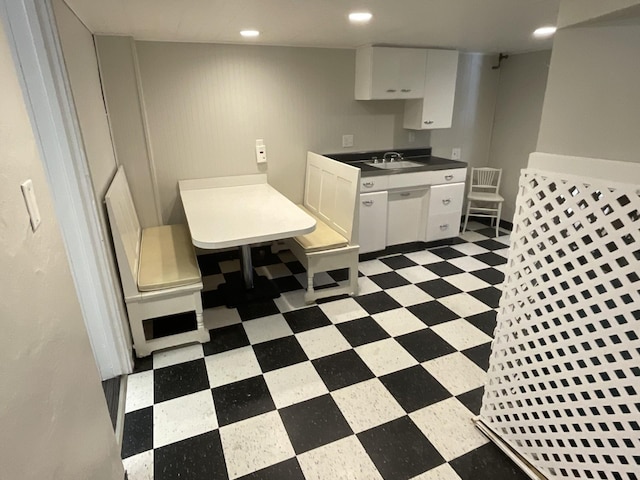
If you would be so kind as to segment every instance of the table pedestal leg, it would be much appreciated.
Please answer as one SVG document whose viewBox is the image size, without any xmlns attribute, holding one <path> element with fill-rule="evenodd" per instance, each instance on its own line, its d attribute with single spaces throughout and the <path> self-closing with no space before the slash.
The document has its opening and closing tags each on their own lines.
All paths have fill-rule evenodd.
<svg viewBox="0 0 640 480">
<path fill-rule="evenodd" d="M 249 245 L 244 245 L 240 247 L 241 265 L 244 284 L 246 289 L 251 289 L 254 287 L 252 266 L 251 249 Z"/>
</svg>

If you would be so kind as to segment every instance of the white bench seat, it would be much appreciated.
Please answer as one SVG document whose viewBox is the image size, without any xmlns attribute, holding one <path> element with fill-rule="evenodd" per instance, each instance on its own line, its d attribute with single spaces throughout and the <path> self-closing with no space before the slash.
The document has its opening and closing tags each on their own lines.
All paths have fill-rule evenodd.
<svg viewBox="0 0 640 480">
<path fill-rule="evenodd" d="M 329 249 L 344 247 L 348 245 L 347 239 L 341 235 L 302 205 L 297 205 L 304 211 L 316 220 L 316 229 L 311 233 L 295 237 L 294 239 L 307 253 Z"/>
</svg>

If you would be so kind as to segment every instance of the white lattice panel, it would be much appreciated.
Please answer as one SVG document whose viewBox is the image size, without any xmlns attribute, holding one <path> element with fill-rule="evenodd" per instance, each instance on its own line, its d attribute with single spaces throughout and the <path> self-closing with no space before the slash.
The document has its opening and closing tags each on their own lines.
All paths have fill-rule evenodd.
<svg viewBox="0 0 640 480">
<path fill-rule="evenodd" d="M 524 169 L 521 176 L 509 257 L 480 419 L 548 477 L 638 480 L 640 476 L 640 232 L 640 197 L 636 185 L 614 184 L 596 180 Z"/>
</svg>

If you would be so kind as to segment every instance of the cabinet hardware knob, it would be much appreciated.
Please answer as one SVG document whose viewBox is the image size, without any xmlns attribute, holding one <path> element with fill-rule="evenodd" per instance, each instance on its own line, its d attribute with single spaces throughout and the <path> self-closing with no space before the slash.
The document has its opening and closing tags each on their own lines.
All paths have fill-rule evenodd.
<svg viewBox="0 0 640 480">
<path fill-rule="evenodd" d="M 411 89 L 401 89 L 401 92 L 407 93 L 411 91 Z"/>
<path fill-rule="evenodd" d="M 433 120 L 430 120 L 423 122 L 428 125 L 433 124 L 434 122 Z"/>
<path fill-rule="evenodd" d="M 391 93 L 396 92 L 396 89 L 388 89 L 385 91 Z"/>
<path fill-rule="evenodd" d="M 374 186 L 374 182 L 366 182 L 361 185 L 365 186 L 363 187 L 370 188 Z"/>
<path fill-rule="evenodd" d="M 453 175 L 447 175 L 443 178 L 448 181 L 453 179 Z"/>
<path fill-rule="evenodd" d="M 443 199 L 442 202 L 444 205 L 449 205 L 451 203 L 451 199 L 449 198 L 445 199 Z"/>
<path fill-rule="evenodd" d="M 400 194 L 402 197 L 406 197 L 410 196 L 410 192 L 404 192 Z"/>
<path fill-rule="evenodd" d="M 443 231 L 448 229 L 449 228 L 449 224 L 442 224 L 444 225 L 440 225 L 440 230 L 442 230 Z"/>
<path fill-rule="evenodd" d="M 364 200 L 366 201 L 362 201 L 362 204 L 366 206 L 369 206 L 373 205 L 374 201 L 372 200 Z"/>
</svg>

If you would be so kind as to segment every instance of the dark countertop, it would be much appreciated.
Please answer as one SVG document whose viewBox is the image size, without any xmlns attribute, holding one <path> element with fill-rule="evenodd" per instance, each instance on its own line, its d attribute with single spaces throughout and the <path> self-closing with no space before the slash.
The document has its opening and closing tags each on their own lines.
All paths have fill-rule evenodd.
<svg viewBox="0 0 640 480">
<path fill-rule="evenodd" d="M 361 169 L 361 177 L 383 176 L 426 171 L 432 171 L 461 168 L 467 168 L 467 163 L 461 161 L 431 156 L 431 148 L 424 148 L 420 149 L 409 149 L 387 150 L 387 151 L 395 151 L 403 155 L 403 160 L 420 163 L 420 166 L 397 169 L 383 169 L 370 165 L 364 162 L 370 162 L 373 157 L 382 158 L 386 151 L 376 151 L 349 153 L 325 154 L 323 155 L 336 160 L 357 167 Z"/>
</svg>

